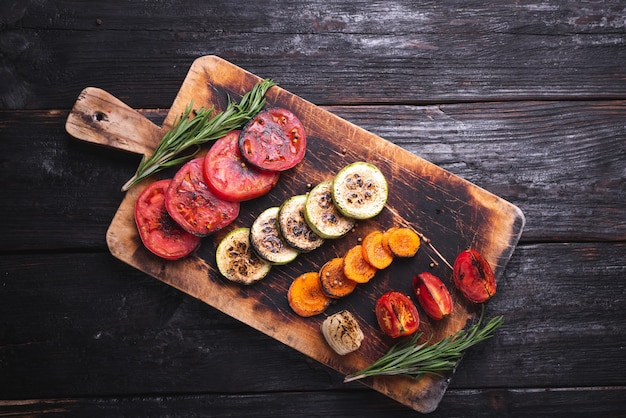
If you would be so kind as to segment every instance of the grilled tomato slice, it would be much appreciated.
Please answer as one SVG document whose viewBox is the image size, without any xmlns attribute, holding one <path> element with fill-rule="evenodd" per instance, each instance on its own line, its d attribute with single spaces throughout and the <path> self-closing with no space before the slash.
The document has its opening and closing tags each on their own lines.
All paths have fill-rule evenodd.
<svg viewBox="0 0 626 418">
<path fill-rule="evenodd" d="M 453 304 L 451 296 L 445 284 L 436 276 L 428 272 L 423 272 L 413 277 L 413 289 L 416 298 L 428 316 L 435 320 L 439 320 L 451 314 L 453 308 Z"/>
<path fill-rule="evenodd" d="M 453 277 L 455 285 L 461 292 L 466 297 L 471 301 L 477 303 L 484 303 L 496 293 L 496 281 L 494 273 L 490 265 L 484 257 L 476 249 L 469 249 L 460 253 L 455 260 L 453 267 Z"/>
<path fill-rule="evenodd" d="M 260 112 L 243 127 L 239 137 L 239 148 L 244 159 L 249 163 L 263 170 L 278 171 L 283 171 L 291 168 L 298 164 L 304 157 L 306 150 L 306 135 L 301 121 L 291 112 L 282 108 L 273 108 Z"/>
<path fill-rule="evenodd" d="M 262 196 L 271 190 L 278 183 L 280 172 L 266 171 L 260 170 L 246 162 L 241 155 L 238 144 L 240 130 L 234 130 L 217 140 L 209 150 L 204 160 L 203 167 L 204 179 L 213 193 L 220 198 L 229 201 L 247 201 Z"/>
<path fill-rule="evenodd" d="M 419 315 L 416 307 L 409 297 L 402 293 L 397 291 L 389 291 L 381 296 L 376 302 L 375 311 L 378 323 L 382 331 L 390 337 L 395 338 L 412 334 L 417 331 L 419 324 Z"/>
<path fill-rule="evenodd" d="M 165 259 L 172 260 L 179 259 L 186 256 L 198 247 L 200 243 L 200 238 L 187 232 L 174 221 L 166 210 L 165 205 L 165 193 L 171 180 L 161 180 L 152 183 L 143 190 L 136 201 L 134 209 L 135 220 L 141 240 L 147 249 L 156 255 Z"/>
<path fill-rule="evenodd" d="M 240 207 L 240 203 L 226 201 L 215 196 L 204 181 L 202 167 L 204 158 L 196 158 L 183 165 L 174 176 L 166 192 L 165 206 L 171 217 L 184 229 L 191 234 L 202 237 L 206 236 L 228 225 L 238 217 Z"/>
</svg>

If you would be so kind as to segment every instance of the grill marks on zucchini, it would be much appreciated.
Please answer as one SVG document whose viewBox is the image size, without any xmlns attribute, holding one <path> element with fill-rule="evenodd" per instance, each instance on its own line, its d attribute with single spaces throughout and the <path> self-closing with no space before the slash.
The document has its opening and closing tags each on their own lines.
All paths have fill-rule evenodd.
<svg viewBox="0 0 626 418">
<path fill-rule="evenodd" d="M 250 228 L 237 228 L 229 233 L 220 243 L 217 248 L 216 255 L 216 262 L 219 272 L 229 280 L 242 284 L 249 285 L 263 279 L 269 272 L 271 268 L 271 264 L 266 261 L 259 258 L 253 250 L 250 243 Z"/>
<path fill-rule="evenodd" d="M 309 192 L 305 206 L 304 215 L 309 226 L 320 236 L 326 239 L 336 239 L 341 237 L 348 233 L 356 225 L 356 220 L 343 215 L 334 204 L 332 194 L 332 181 L 328 180 L 320 183 Z"/>
<path fill-rule="evenodd" d="M 254 221 L 250 229 L 250 241 L 257 254 L 263 259 L 272 264 L 279 265 L 287 264 L 295 259 L 299 253 L 298 251 L 287 244 L 282 235 L 278 227 L 277 219 L 280 207 L 270 207 L 262 212 Z"/>
<path fill-rule="evenodd" d="M 345 216 L 357 219 L 369 219 L 379 214 L 383 209 L 388 197 L 388 184 L 383 174 L 377 167 L 372 164 L 364 162 L 355 162 L 345 167 L 337 173 L 333 181 L 332 187 L 333 199 L 339 211 Z"/>
<path fill-rule="evenodd" d="M 335 239 L 343 237 L 355 227 L 357 220 L 368 219 L 380 213 L 386 204 L 388 189 L 385 177 L 376 166 L 365 162 L 355 162 L 341 169 L 333 180 L 325 180 L 314 187 L 305 195 L 297 195 L 287 199 L 279 206 L 271 207 L 263 211 L 253 222 L 250 228 L 238 228 L 229 233 L 218 246 L 216 255 L 218 267 L 221 274 L 230 280 L 245 284 L 254 283 L 267 275 L 272 265 L 283 265 L 292 261 L 301 253 L 309 252 L 318 248 L 328 239 Z M 350 267 L 345 272 L 346 258 L 342 263 L 346 281 L 365 282 L 374 275 L 369 270 L 366 275 L 350 279 L 350 273 L 354 273 L 355 265 L 348 263 Z M 352 283 L 341 292 L 349 293 L 356 286 Z M 342 297 L 333 291 L 329 291 L 329 297 Z"/>
<path fill-rule="evenodd" d="M 280 232 L 282 236 L 288 245 L 300 252 L 309 252 L 318 248 L 324 243 L 324 239 L 309 227 L 304 214 L 307 195 L 296 195 L 286 200 L 281 206 L 278 215 L 278 224 Z"/>
</svg>

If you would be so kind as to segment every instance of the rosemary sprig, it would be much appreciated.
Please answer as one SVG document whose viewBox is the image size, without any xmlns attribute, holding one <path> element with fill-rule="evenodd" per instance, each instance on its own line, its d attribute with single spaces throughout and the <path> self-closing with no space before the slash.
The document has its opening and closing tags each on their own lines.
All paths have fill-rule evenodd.
<svg viewBox="0 0 626 418">
<path fill-rule="evenodd" d="M 271 80 L 265 79 L 255 85 L 252 90 L 246 93 L 238 104 L 229 100 L 227 107 L 224 111 L 211 118 L 215 107 L 201 108 L 194 112 L 194 116 L 189 118 L 193 108 L 193 103 L 189 103 L 180 118 L 176 119 L 172 127 L 163 137 L 153 154 L 149 158 L 143 157 L 134 176 L 122 187 L 122 191 L 126 191 L 147 177 L 169 167 L 175 166 L 192 158 L 199 150 L 201 145 L 209 141 L 220 138 L 230 131 L 241 127 L 265 106 L 265 94 L 275 83 Z M 192 147 L 193 151 L 185 155 L 180 155 L 184 151 L 189 150 Z"/>
<path fill-rule="evenodd" d="M 348 382 L 372 376 L 389 375 L 402 375 L 411 377 L 417 380 L 428 374 L 440 376 L 442 372 L 452 370 L 463 355 L 464 351 L 470 347 L 492 337 L 495 330 L 503 324 L 503 316 L 498 316 L 493 318 L 481 329 L 484 312 L 484 308 L 477 323 L 473 325 L 466 330 L 462 330 L 431 345 L 427 342 L 422 344 L 416 344 L 423 333 L 418 333 L 407 343 L 395 345 L 385 354 L 369 366 L 345 377 L 344 382 Z"/>
</svg>

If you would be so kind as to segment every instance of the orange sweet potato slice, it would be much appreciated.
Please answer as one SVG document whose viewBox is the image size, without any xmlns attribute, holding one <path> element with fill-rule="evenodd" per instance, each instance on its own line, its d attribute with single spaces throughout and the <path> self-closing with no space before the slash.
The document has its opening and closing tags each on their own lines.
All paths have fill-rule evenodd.
<svg viewBox="0 0 626 418">
<path fill-rule="evenodd" d="M 342 257 L 337 257 L 330 260 L 323 265 L 319 271 L 322 288 L 326 295 L 336 299 L 346 296 L 354 291 L 358 284 L 358 283 L 353 280 L 349 279 L 345 276 L 343 268 L 344 261 Z"/>
<path fill-rule="evenodd" d="M 362 242 L 363 257 L 372 266 L 379 270 L 384 269 L 392 263 L 394 257 L 389 249 L 383 242 L 383 232 L 376 230 L 366 235 Z"/>
<path fill-rule="evenodd" d="M 406 227 L 401 227 L 399 228 L 391 228 L 385 233 L 387 245 L 390 252 L 396 257 L 411 257 L 415 255 L 420 247 L 421 241 L 419 235 L 413 230 Z"/>
<path fill-rule="evenodd" d="M 384 232 L 382 241 L 383 245 L 389 248 L 388 240 L 392 232 L 398 229 L 400 227 L 394 226 L 392 227 L 391 227 Z"/>
<path fill-rule="evenodd" d="M 294 279 L 288 290 L 288 303 L 295 313 L 303 317 L 309 317 L 317 315 L 323 312 L 330 305 L 331 300 L 324 292 L 321 285 L 318 272 L 306 272 Z"/>
<path fill-rule="evenodd" d="M 358 283 L 368 283 L 375 275 L 377 269 L 366 261 L 363 255 L 362 245 L 355 245 L 347 251 L 344 257 L 343 269 L 346 277 Z"/>
</svg>

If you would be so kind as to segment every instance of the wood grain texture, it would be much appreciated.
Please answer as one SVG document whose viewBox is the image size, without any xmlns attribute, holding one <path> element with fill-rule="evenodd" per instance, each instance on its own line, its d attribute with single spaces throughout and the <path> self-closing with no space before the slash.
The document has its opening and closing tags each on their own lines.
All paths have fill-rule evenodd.
<svg viewBox="0 0 626 418">
<path fill-rule="evenodd" d="M 1 314 L 6 319 L 2 344 L 3 373 L 0 377 L 0 389 L 3 399 L 43 399 L 61 397 L 99 398 L 114 411 L 125 411 L 125 402 L 156 402 L 153 397 L 143 398 L 144 393 L 168 397 L 171 386 L 180 394 L 191 393 L 219 396 L 213 402 L 236 405 L 243 395 L 252 403 L 271 403 L 274 396 L 296 396 L 303 410 L 320 410 L 312 405 L 327 397 L 337 416 L 350 414 L 350 408 L 367 408 L 409 415 L 409 409 L 356 383 L 341 384 L 342 375 L 199 301 L 103 253 L 81 254 L 2 255 L 0 261 L 5 268 Z M 620 261 L 626 248 L 623 243 L 589 243 L 571 244 L 553 243 L 518 246 L 500 282 L 500 296 L 488 303 L 489 313 L 505 316 L 505 324 L 492 339 L 469 351 L 455 374 L 440 405 L 432 416 L 463 415 L 467 410 L 489 412 L 507 411 L 512 416 L 524 416 L 533 409 L 557 418 L 564 407 L 560 402 L 570 401 L 586 410 L 604 399 L 603 411 L 617 411 L 622 403 L 619 393 L 626 367 L 623 361 L 626 327 L 623 313 L 626 308 L 625 267 Z M 584 277 L 594 277 L 592 294 Z M 22 359 L 39 353 L 37 359 L 25 364 Z M 192 413 L 198 405 L 193 402 L 184 409 Z M 615 388 L 603 396 L 598 388 Z M 185 395 L 177 398 L 184 408 Z M 115 402 L 120 393 L 128 395 Z"/>
<path fill-rule="evenodd" d="M 63 399 L 42 399 L 27 401 L 0 402 L 1 406 L 10 414 L 29 416 L 46 414 L 51 415 L 99 416 L 122 411 L 129 415 L 161 415 L 165 411 L 176 411 L 188 416 L 231 416 L 262 417 L 275 416 L 306 417 L 305 411 L 319 411 L 320 416 L 341 418 L 347 416 L 383 416 L 391 414 L 395 417 L 415 417 L 415 412 L 396 404 L 386 405 L 380 395 L 365 397 L 360 393 L 352 391 L 298 392 L 274 394 L 260 394 L 231 397 L 213 394 L 193 395 L 169 395 L 157 398 L 134 397 L 129 398 Z M 572 409 L 571 418 L 586 418 L 595 414 L 598 409 L 597 402 L 602 402 L 605 417 L 619 417 L 623 415 L 621 404 L 625 391 L 620 388 L 608 388 L 598 396 L 597 391 L 587 388 L 574 389 L 560 388 L 550 391 L 540 388 L 527 388 L 518 390 L 494 389 L 466 390 L 449 390 L 437 411 L 428 417 L 465 418 L 469 409 L 474 417 L 489 417 L 505 415 L 509 417 L 524 417 L 538 413 L 544 416 L 558 416 L 563 409 Z"/>
<path fill-rule="evenodd" d="M 599 240 L 618 241 L 626 238 L 626 185 L 623 180 L 626 155 L 626 128 L 621 121 L 626 118 L 625 101 L 573 102 L 505 102 L 428 106 L 330 106 L 325 109 L 410 151 L 415 154 L 504 198 L 522 209 L 527 219 L 521 241 L 563 242 Z M 0 242 L 0 250 L 57 250 L 82 246 L 106 251 L 105 233 L 121 199 L 120 187 L 131 177 L 139 162 L 139 156 L 95 146 L 72 139 L 63 128 L 69 111 L 0 111 L 0 140 L 8 155 L 21 155 L 15 159 L 6 160 L 0 167 L 0 177 L 4 179 L 3 190 L 15 198 L 0 200 L 0 226 L 6 238 Z M 160 127 L 169 111 L 141 109 L 141 114 Z M 31 221 L 45 226 L 45 233 L 28 229 Z M 38 196 L 38 205 L 34 206 L 29 198 L 31 192 Z M 72 225 L 72 233 L 68 235 L 67 224 Z"/>
<path fill-rule="evenodd" d="M 139 113 L 108 93 L 98 88 L 86 88 L 80 94 L 68 116 L 65 127 L 69 134 L 78 139 L 142 155 L 149 156 L 159 143 L 166 130 L 155 125 Z"/>
<path fill-rule="evenodd" d="M 626 208 L 626 167 L 626 129 L 619 115 L 626 115 L 626 101 L 587 102 L 583 101 L 562 102 L 475 103 L 471 105 L 405 106 L 395 109 L 393 114 L 384 112 L 375 107 L 333 107 L 333 112 L 456 174 L 461 176 L 518 205 L 528 217 L 523 239 L 532 240 L 626 240 L 626 216 L 621 208 Z M 566 217 L 561 208 L 568 208 Z"/>
<path fill-rule="evenodd" d="M 342 374 L 111 256 L 104 237 L 123 197 L 119 187 L 135 172 L 140 156 L 75 140 L 64 130 L 68 114 L 84 87 L 97 85 L 160 127 L 192 63 L 198 56 L 215 54 L 262 77 L 271 77 L 287 90 L 517 205 L 527 217 L 524 233 L 500 281 L 499 295 L 488 304 L 488 313 L 505 315 L 505 324 L 493 339 L 466 353 L 433 417 L 622 417 L 626 415 L 625 292 L 626 147 L 625 4 L 613 1 L 534 0 L 482 2 L 473 0 L 305 1 L 162 0 L 155 2 L 50 0 L 0 0 L 0 335 L 0 415 L 5 416 L 308 416 L 415 417 L 415 411 L 359 383 L 342 384 Z"/>
<path fill-rule="evenodd" d="M 360 222 L 355 235 L 363 236 L 373 228 L 387 228 L 393 225 L 408 225 L 429 236 L 434 236 L 437 249 L 451 264 L 459 252 L 468 247 L 475 247 L 491 262 L 497 277 L 501 275 L 521 235 L 525 220 L 520 210 L 511 204 L 426 161 L 279 88 L 274 88 L 267 93 L 268 106 L 288 108 L 300 118 L 307 133 L 307 157 L 297 167 L 283 174 L 277 191 L 244 206 L 244 213 L 233 227 L 248 226 L 265 207 L 278 206 L 288 197 L 306 192 L 307 186 L 330 178 L 343 167 L 354 161 L 367 161 L 379 166 L 391 184 L 385 213 L 370 221 Z M 292 279 L 307 271 L 318 271 L 325 259 L 334 258 L 356 243 L 354 236 L 334 242 L 311 256 L 307 254 L 284 268 L 276 269 L 260 284 L 246 288 L 226 282 L 216 273 L 214 250 L 226 231 L 218 233 L 193 257 L 171 263 L 158 260 L 143 248 L 134 225 L 134 203 L 142 188 L 138 187 L 127 193 L 107 233 L 107 243 L 113 255 L 143 271 L 273 337 L 291 347 L 348 375 L 368 365 L 387 351 L 393 343 L 381 337 L 372 314 L 373 302 L 389 288 L 411 294 L 410 278 L 418 271 L 426 270 L 430 260 L 424 257 L 416 263 L 398 262 L 393 268 L 378 273 L 379 277 L 361 293 L 337 304 L 335 309 L 348 309 L 358 317 L 369 342 L 356 353 L 341 357 L 328 348 L 319 330 L 322 318 L 304 319 L 294 314 L 286 303 L 286 293 Z M 227 97 L 241 96 L 260 79 L 216 56 L 198 58 L 192 66 L 164 122 L 169 127 L 192 101 L 197 107 L 214 105 L 218 110 L 225 107 Z M 445 379 L 428 377 L 416 382 L 403 378 L 374 378 L 365 383 L 420 412 L 430 412 L 436 408 L 448 384 L 449 374 Z M 455 293 L 455 310 L 449 319 L 437 323 L 422 319 L 424 338 L 439 339 L 460 330 L 475 313 L 476 308 Z M 120 122 L 120 130 L 141 138 L 143 132 L 133 119 L 116 116 L 116 108 L 112 106 L 110 118 Z M 82 110 L 86 98 L 82 94 L 68 119 L 68 127 L 72 128 L 75 120 L 82 120 L 100 109 Z M 96 134 L 93 140 L 111 145 L 107 135 Z M 441 270 L 438 275 L 446 278 L 451 272 Z M 129 111 L 120 105 L 122 115 Z"/>
<path fill-rule="evenodd" d="M 85 86 L 98 86 L 134 107 L 169 107 L 193 59 L 205 55 L 218 55 L 262 77 L 272 77 L 286 89 L 317 104 L 398 103 L 442 103 L 463 101 L 524 100 L 552 100 L 589 98 L 622 99 L 626 93 L 623 5 L 600 2 L 554 2 L 526 1 L 522 3 L 501 1 L 495 5 L 476 2 L 396 2 L 340 1 L 330 5 L 289 1 L 271 2 L 249 1 L 244 9 L 231 0 L 206 4 L 133 4 L 113 2 L 83 8 L 78 1 L 33 2 L 7 25 L 3 71 L 9 84 L 0 99 L 0 108 L 51 108 L 62 102 L 68 109 Z M 142 83 L 145 87 L 141 95 L 131 94 Z"/>
</svg>

